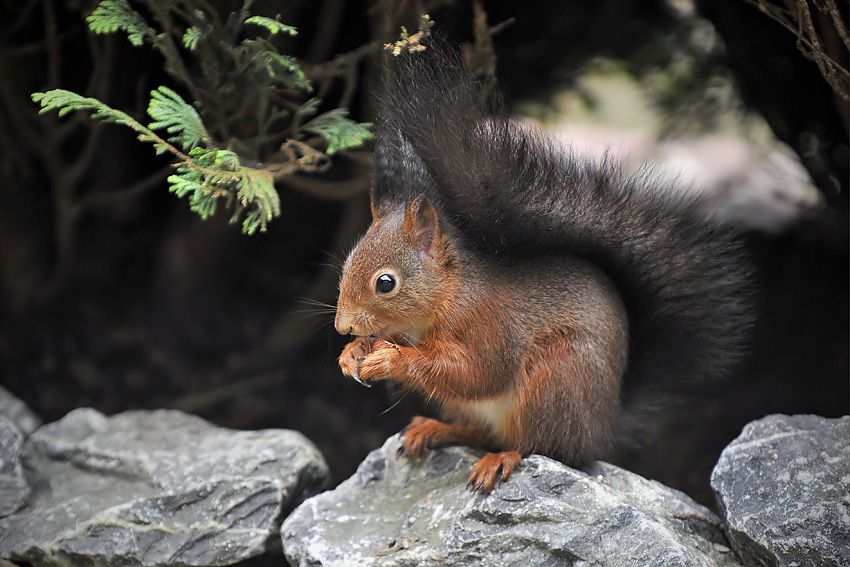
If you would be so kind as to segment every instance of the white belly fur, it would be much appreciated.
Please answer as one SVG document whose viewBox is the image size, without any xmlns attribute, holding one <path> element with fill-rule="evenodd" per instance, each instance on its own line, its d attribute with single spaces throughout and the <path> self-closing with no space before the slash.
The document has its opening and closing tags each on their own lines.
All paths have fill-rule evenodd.
<svg viewBox="0 0 850 567">
<path fill-rule="evenodd" d="M 482 426 L 487 427 L 494 435 L 504 438 L 507 426 L 516 400 L 513 392 L 508 392 L 492 398 L 460 402 L 455 402 L 463 415 Z"/>
</svg>

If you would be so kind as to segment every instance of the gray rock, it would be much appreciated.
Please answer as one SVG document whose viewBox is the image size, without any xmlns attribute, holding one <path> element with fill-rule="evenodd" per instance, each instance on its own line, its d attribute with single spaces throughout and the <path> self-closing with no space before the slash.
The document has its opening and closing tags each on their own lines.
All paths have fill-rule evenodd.
<svg viewBox="0 0 850 567">
<path fill-rule="evenodd" d="M 92 409 L 78 409 L 57 422 L 42 427 L 24 443 L 23 459 L 32 490 L 28 505 L 19 512 L 0 521 L 0 556 L 41 566 L 102 566 L 229 565 L 280 546 L 276 537 L 280 519 L 301 499 L 319 490 L 327 481 L 327 466 L 316 448 L 299 433 L 283 430 L 237 431 L 216 427 L 202 419 L 175 411 L 132 411 L 109 418 Z"/>
<path fill-rule="evenodd" d="M 41 419 L 22 401 L 0 385 L 0 416 L 5 416 L 18 427 L 25 437 L 33 433 L 36 429 L 42 425 Z"/>
<path fill-rule="evenodd" d="M 24 439 L 41 426 L 41 420 L 27 405 L 0 385 L 0 518 L 10 515 L 22 507 L 29 493 L 29 488 L 23 471 L 21 459 L 21 452 Z"/>
<path fill-rule="evenodd" d="M 397 435 L 367 457 L 355 474 L 334 490 L 307 500 L 286 519 L 280 531 L 287 560 L 294 566 L 463 566 L 486 565 L 534 567 L 539 566 L 727 566 L 738 565 L 716 524 L 720 521 L 708 510 L 678 492 L 615 467 L 599 462 L 592 474 L 577 471 L 542 456 L 527 457 L 507 482 L 497 486 L 489 496 L 468 492 L 464 486 L 472 465 L 482 453 L 461 446 L 429 451 L 418 461 L 395 456 L 401 441 Z"/>
<path fill-rule="evenodd" d="M 850 565 L 850 417 L 830 419 L 806 415 L 790 416 L 772 415 L 746 426 L 740 436 L 724 450 L 713 472 L 711 482 L 726 519 L 726 527 L 730 541 L 748 565 L 800 567 L 807 566 L 834 567 Z"/>
<path fill-rule="evenodd" d="M 28 485 L 25 478 L 21 462 L 21 449 L 24 437 L 18 426 L 5 416 L 0 413 L 0 519 L 18 510 L 23 504 L 28 492 Z"/>
</svg>

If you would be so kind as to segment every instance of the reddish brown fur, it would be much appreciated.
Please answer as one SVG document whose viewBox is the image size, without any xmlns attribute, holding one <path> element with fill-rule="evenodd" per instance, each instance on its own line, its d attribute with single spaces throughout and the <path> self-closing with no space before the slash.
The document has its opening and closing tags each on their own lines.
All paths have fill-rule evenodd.
<svg viewBox="0 0 850 567">
<path fill-rule="evenodd" d="M 543 258 L 502 265 L 484 261 L 461 249 L 440 223 L 436 212 L 426 198 L 407 204 L 403 211 L 380 211 L 368 233 L 347 260 L 340 288 L 336 329 L 361 336 L 345 347 L 339 361 L 343 372 L 368 382 L 390 378 L 439 402 L 452 425 L 415 417 L 405 435 L 402 451 L 413 458 L 428 444 L 454 442 L 498 448 L 504 452 L 488 454 L 475 465 L 469 483 L 476 490 L 489 493 L 499 475 L 505 480 L 524 455 L 538 452 L 577 466 L 604 455 L 610 447 L 613 427 L 619 407 L 620 379 L 625 369 L 627 344 L 626 314 L 615 290 L 597 268 L 576 258 Z M 375 276 L 388 271 L 398 277 L 398 288 L 385 295 L 374 291 Z"/>
<path fill-rule="evenodd" d="M 517 451 L 505 451 L 507 452 L 489 453 L 483 457 L 473 465 L 473 469 L 467 482 L 467 486 L 478 492 L 485 493 L 491 493 L 500 475 L 502 481 L 507 480 L 512 472 L 521 461 L 524 455 Z"/>
<path fill-rule="evenodd" d="M 472 427 L 455 424 L 448 424 L 420 416 L 413 418 L 405 430 L 401 451 L 404 456 L 411 458 L 418 458 L 426 447 L 446 443 L 459 443 L 477 446 L 483 446 L 487 444 L 488 440 L 479 429 Z"/>
</svg>

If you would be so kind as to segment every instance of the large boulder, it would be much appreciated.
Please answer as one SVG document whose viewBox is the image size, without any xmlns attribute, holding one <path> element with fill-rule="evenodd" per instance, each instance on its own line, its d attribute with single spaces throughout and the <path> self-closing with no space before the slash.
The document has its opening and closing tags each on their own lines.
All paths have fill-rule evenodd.
<svg viewBox="0 0 850 567">
<path fill-rule="evenodd" d="M 299 433 L 284 430 L 236 431 L 217 427 L 200 418 L 175 411 L 130 411 L 110 418 L 92 409 L 77 409 L 59 421 L 39 428 L 24 444 L 23 460 L 32 491 L 26 507 L 0 521 L 0 556 L 40 566 L 103 566 L 230 565 L 280 546 L 276 539 L 281 519 L 296 503 L 322 489 L 329 473 L 320 452 Z"/>
<path fill-rule="evenodd" d="M 766 566 L 802 566 L 836 567 L 850 565 L 850 417 L 831 419 L 808 415 L 787 416 L 771 415 L 746 426 L 740 436 L 724 450 L 712 474 L 711 482 L 724 515 L 730 540 L 747 565 Z"/>
<path fill-rule="evenodd" d="M 467 491 L 465 484 L 472 465 L 483 453 L 461 446 L 428 451 L 421 459 L 410 460 L 396 455 L 401 442 L 397 435 L 367 457 L 354 476 L 342 483 L 338 488 L 307 500 L 284 521 L 281 532 L 285 555 L 293 566 L 475 566 L 602 565 L 609 566 L 662 565 L 666 567 L 702 566 L 709 567 L 738 565 L 718 527 L 719 521 L 710 511 L 681 493 L 602 462 L 589 474 L 537 455 L 525 459 L 511 478 L 486 496 Z"/>
</svg>

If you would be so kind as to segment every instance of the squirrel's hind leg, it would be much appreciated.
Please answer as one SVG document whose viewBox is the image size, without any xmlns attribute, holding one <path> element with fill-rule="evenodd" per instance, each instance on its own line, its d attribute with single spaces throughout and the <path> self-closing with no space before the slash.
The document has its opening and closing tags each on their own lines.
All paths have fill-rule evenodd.
<svg viewBox="0 0 850 567">
<path fill-rule="evenodd" d="M 479 429 L 469 426 L 445 423 L 432 419 L 418 416 L 413 418 L 405 430 L 399 454 L 409 458 L 418 458 L 426 447 L 432 447 L 439 444 L 456 443 L 479 447 L 487 447 L 492 445 L 491 439 Z M 492 491 L 500 474 L 502 481 L 506 480 L 524 457 L 519 451 L 507 451 L 496 453 L 489 453 L 476 462 L 468 479 L 467 486 L 474 491 L 486 494 Z"/>
<path fill-rule="evenodd" d="M 448 424 L 432 419 L 416 415 L 405 429 L 402 444 L 398 453 L 409 458 L 418 458 L 426 447 L 432 447 L 439 444 L 463 444 L 478 447 L 485 447 L 491 444 L 488 436 L 475 427 L 453 424 Z"/>
</svg>

